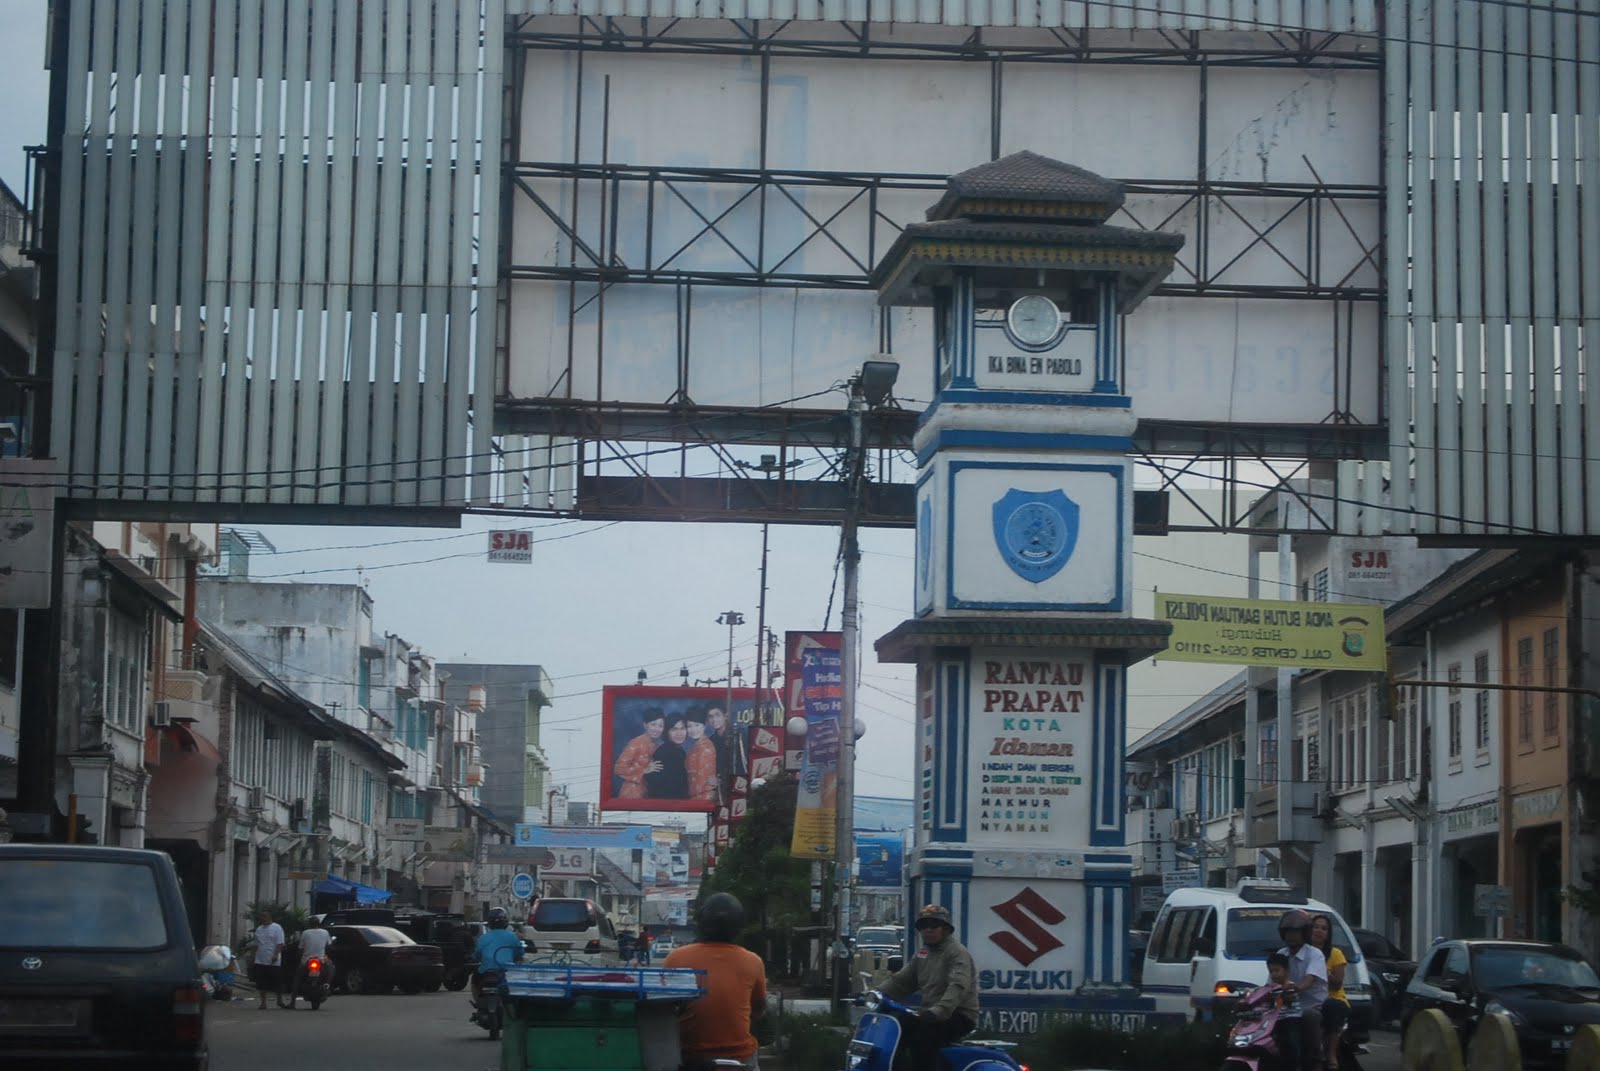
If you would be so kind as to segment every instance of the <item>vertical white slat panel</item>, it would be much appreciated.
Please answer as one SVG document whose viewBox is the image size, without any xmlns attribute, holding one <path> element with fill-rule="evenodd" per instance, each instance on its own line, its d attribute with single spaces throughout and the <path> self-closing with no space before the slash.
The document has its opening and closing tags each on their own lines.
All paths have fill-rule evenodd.
<svg viewBox="0 0 1600 1071">
<path fill-rule="evenodd" d="M 416 463 L 423 455 L 420 444 L 423 290 L 427 277 L 424 243 L 428 221 L 426 144 L 428 133 L 428 73 L 431 68 L 432 0 L 410 0 L 411 46 L 405 85 L 407 96 L 407 128 L 403 190 L 404 218 L 400 281 L 402 285 L 399 374 L 395 389 L 394 455 L 397 463 L 393 471 L 394 486 L 389 500 L 402 503 L 416 503 L 419 474 Z"/>
<path fill-rule="evenodd" d="M 570 511 L 576 508 L 578 476 L 577 464 L 578 450 L 577 443 L 569 438 L 553 439 L 550 452 L 551 508 L 562 511 Z"/>
<path fill-rule="evenodd" d="M 494 363 L 497 339 L 494 311 L 498 287 L 499 211 L 499 168 L 495 165 L 501 154 L 502 106 L 504 86 L 504 0 L 485 0 L 485 27 L 483 36 L 482 117 L 483 144 L 479 156 L 480 211 L 476 301 L 479 318 L 474 339 L 473 401 L 474 405 L 472 448 L 474 454 L 471 503 L 482 503 L 488 500 L 489 455 L 493 431 L 493 403 L 496 390 Z"/>
<path fill-rule="evenodd" d="M 397 319 L 400 311 L 402 212 L 378 211 L 374 306 L 376 313 L 372 367 L 371 427 L 366 446 L 369 469 L 366 501 L 375 505 L 392 501 L 398 331 Z M 406 26 L 409 3 L 397 0 L 387 6 L 388 32 L 384 47 L 383 153 L 380 169 L 378 206 L 395 206 L 403 203 L 405 163 L 404 144 L 407 132 L 405 123 L 407 48 Z"/>
<path fill-rule="evenodd" d="M 270 439 L 271 477 L 266 498 L 275 503 L 291 503 L 300 476 L 294 471 L 298 426 L 296 407 L 297 382 L 305 381 L 300 371 L 314 318 L 307 304 L 302 269 L 308 232 L 305 227 L 307 88 L 311 10 L 309 0 L 281 0 L 283 47 L 283 149 L 280 180 L 281 207 L 276 224 L 280 232 L 278 265 L 272 289 L 277 294 L 278 342 L 274 356 L 270 415 L 267 421 Z"/>
<path fill-rule="evenodd" d="M 191 415 L 201 413 L 201 381 L 206 341 L 202 308 L 212 295 L 207 279 L 207 258 L 213 246 L 213 234 L 221 228 L 209 227 L 207 177 L 210 151 L 227 140 L 208 131 L 213 99 L 211 83 L 212 47 L 211 5 L 191 10 L 185 0 L 169 0 L 170 26 L 181 8 L 189 29 L 184 130 L 190 135 L 184 152 L 183 169 L 180 282 L 181 321 L 179 327 L 175 416 L 175 429 L 173 449 L 174 500 L 193 500 L 196 496 L 196 474 L 200 431 Z M 206 310 L 206 317 L 216 315 L 220 333 L 220 302 Z"/>
<path fill-rule="evenodd" d="M 1435 398 L 1437 505 L 1438 517 L 1433 531 L 1452 533 L 1459 531 L 1459 520 L 1463 513 L 1461 486 L 1458 333 L 1459 310 L 1456 273 L 1458 224 L 1456 187 L 1458 172 L 1457 138 L 1455 22 L 1458 4 L 1436 2 L 1434 6 L 1433 94 L 1434 128 L 1434 309 L 1438 380 Z"/>
<path fill-rule="evenodd" d="M 53 383 L 51 455 L 67 461 L 70 469 L 77 355 L 83 348 L 80 326 L 80 290 L 77 269 L 84 255 L 82 222 L 86 155 L 84 132 L 88 98 L 90 57 L 89 11 L 86 6 L 61 9 L 70 17 L 64 108 L 67 121 L 61 135 L 61 212 L 58 231 L 63 268 L 60 272 L 56 306 L 56 350 L 50 355 Z"/>
<path fill-rule="evenodd" d="M 1581 312 L 1578 247 L 1582 240 L 1578 207 L 1579 149 L 1577 142 L 1578 106 L 1576 49 L 1579 20 L 1569 13 L 1553 15 L 1554 139 L 1552 158 L 1556 164 L 1555 221 L 1557 348 L 1560 370 L 1560 485 L 1562 490 L 1561 531 L 1582 532 L 1586 517 L 1583 433 L 1584 428 L 1583 397 L 1580 376 L 1579 328 Z M 1590 129 L 1600 129 L 1600 116 L 1589 117 Z M 1600 240 L 1599 231 L 1588 239 Z M 1588 57 L 1600 62 L 1600 55 Z"/>
<path fill-rule="evenodd" d="M 1413 416 L 1416 445 L 1414 462 L 1416 522 L 1418 532 L 1433 532 L 1437 505 L 1437 430 L 1435 424 L 1434 378 L 1437 369 L 1433 281 L 1436 259 L 1433 229 L 1434 202 L 1441 171 L 1448 174 L 1449 160 L 1440 161 L 1433 144 L 1433 92 L 1432 3 L 1419 1 L 1412 7 L 1410 56 L 1412 104 L 1412 290 Z"/>
<path fill-rule="evenodd" d="M 444 495 L 445 501 L 470 501 L 470 460 L 465 455 L 470 452 L 467 407 L 473 357 L 470 323 L 474 282 L 473 268 L 474 196 L 477 182 L 473 147 L 477 118 L 478 81 L 466 73 L 478 70 L 479 38 L 477 10 L 463 10 L 457 44 L 458 88 L 452 147 L 445 156 L 451 163 L 452 222 L 450 236 L 449 307 L 445 389 L 447 401 L 443 457 L 446 476 Z"/>
<path fill-rule="evenodd" d="M 1482 78 L 1482 241 L 1485 361 L 1485 532 L 1492 535 L 1505 535 L 1511 514 L 1511 472 L 1508 367 L 1509 302 L 1504 159 L 1506 148 L 1504 65 L 1498 51 L 1478 53 L 1477 66 Z M 1498 4 L 1477 4 L 1481 25 L 1480 39 L 1486 48 L 1494 49 L 1504 36 L 1504 11 Z"/>
<path fill-rule="evenodd" d="M 1530 534 L 1536 522 L 1534 507 L 1535 486 L 1534 443 L 1532 424 L 1534 407 L 1531 344 L 1532 303 L 1529 253 L 1530 193 L 1527 177 L 1529 146 L 1527 125 L 1529 78 L 1527 54 L 1529 28 L 1526 8 L 1506 8 L 1506 101 L 1509 118 L 1508 151 L 1508 259 L 1510 339 L 1511 409 L 1512 535 Z"/>
<path fill-rule="evenodd" d="M 1367 33 L 1377 33 L 1380 29 L 1380 25 L 1377 15 L 1377 3 L 1373 0 L 1355 0 L 1354 7 L 1354 27 L 1358 32 Z"/>
<path fill-rule="evenodd" d="M 161 66 L 164 71 L 162 105 L 157 138 L 159 194 L 155 215 L 161 226 L 153 226 L 154 289 L 152 302 L 155 319 L 151 347 L 151 404 L 148 431 L 149 453 L 149 498 L 170 499 L 174 448 L 173 413 L 178 371 L 178 355 L 184 339 L 176 317 L 188 300 L 180 290 L 179 268 L 184 234 L 183 178 L 188 164 L 184 143 L 185 73 L 187 69 L 190 28 L 176 0 L 165 0 L 157 14 Z"/>
<path fill-rule="evenodd" d="M 1279 9 L 1278 18 L 1279 23 L 1283 28 L 1291 30 L 1298 30 L 1303 28 L 1305 24 L 1303 4 L 1302 0 L 1277 0 Z"/>
<path fill-rule="evenodd" d="M 92 59 L 94 76 L 86 125 L 87 145 L 83 187 L 83 239 L 77 351 L 85 356 L 103 352 L 106 344 L 102 320 L 106 298 L 108 165 L 107 148 L 112 133 L 111 86 L 115 80 L 114 49 L 117 24 L 115 8 L 103 10 L 95 20 Z M 97 491 L 97 452 L 101 380 L 91 356 L 84 362 L 76 383 L 76 411 L 70 443 L 70 482 L 76 490 Z"/>
<path fill-rule="evenodd" d="M 339 421 L 344 437 L 345 487 L 342 500 L 347 504 L 366 504 L 373 474 L 369 449 L 371 425 L 372 334 L 374 325 L 378 219 L 374 210 L 379 198 L 379 161 L 383 151 L 382 128 L 384 84 L 384 12 L 378 4 L 362 6 L 360 124 L 355 152 L 357 158 L 351 269 L 351 311 L 347 358 L 347 403 Z"/>
<path fill-rule="evenodd" d="M 206 215 L 207 255 L 204 267 L 206 295 L 206 319 L 199 394 L 199 430 L 195 463 L 194 498 L 201 500 L 214 498 L 221 466 L 221 437 L 224 403 L 223 376 L 229 320 L 227 271 L 230 229 L 224 222 L 232 219 L 234 158 L 240 145 L 236 53 L 238 38 L 239 3 L 235 0 L 224 0 L 215 5 L 216 23 L 213 78 L 214 93 L 209 112 L 212 125 L 211 165 L 209 178 L 210 202 Z"/>
<path fill-rule="evenodd" d="M 1318 31 L 1325 30 L 1329 24 L 1326 0 L 1303 0 L 1303 9 L 1304 27 L 1309 30 Z"/>
<path fill-rule="evenodd" d="M 1264 32 L 1281 24 L 1282 15 L 1279 0 L 1256 0 L 1255 9 L 1255 17 L 1260 24 L 1252 28 Z M 1392 33 L 1403 39 L 1405 22 L 1391 22 Z"/>
<path fill-rule="evenodd" d="M 252 353 L 257 317 L 270 314 L 268 308 L 253 308 L 252 266 L 256 264 L 256 241 L 260 231 L 256 195 L 260 173 L 258 162 L 262 151 L 260 65 L 262 0 L 239 0 L 238 47 L 237 155 L 234 173 L 234 200 L 228 220 L 233 241 L 228 283 L 229 327 L 225 353 L 220 501 L 242 501 L 246 469 L 263 465 L 265 458 L 253 462 L 247 454 L 246 445 L 251 359 L 262 360 L 266 354 Z"/>
<path fill-rule="evenodd" d="M 1343 33 L 1351 30 L 1354 23 L 1351 0 L 1327 0 L 1325 7 L 1325 15 L 1326 27 L 1330 31 Z"/>
<path fill-rule="evenodd" d="M 121 481 L 113 477 L 121 466 L 123 446 L 123 419 L 128 406 L 126 388 L 129 337 L 130 259 L 132 255 L 132 181 L 138 77 L 138 42 L 142 0 L 123 0 L 118 4 L 101 6 L 100 15 L 116 21 L 114 112 L 112 116 L 105 227 L 101 232 L 106 263 L 104 301 L 105 337 L 100 358 L 99 448 L 96 485 L 106 494 L 121 494 Z"/>
<path fill-rule="evenodd" d="M 1462 394 L 1461 433 L 1461 505 L 1457 511 L 1465 520 L 1460 531 L 1483 532 L 1485 452 L 1484 425 L 1484 356 L 1482 282 L 1482 191 L 1479 72 L 1481 61 L 1479 23 L 1483 4 L 1471 3 L 1458 6 L 1457 49 L 1455 58 L 1457 108 L 1460 115 L 1458 154 L 1460 165 L 1458 216 L 1460 229 L 1456 270 L 1460 289 Z"/>
<path fill-rule="evenodd" d="M 291 501 L 305 503 L 317 501 L 320 402 L 325 390 L 324 366 L 327 360 L 328 301 L 329 293 L 328 254 L 331 234 L 329 205 L 333 92 L 343 98 L 356 92 L 353 77 L 334 89 L 333 43 L 335 36 L 335 0 L 311 0 L 306 20 L 310 40 L 307 61 L 309 86 L 306 133 L 305 197 L 304 201 L 302 313 L 304 321 L 294 417 L 294 486 Z"/>
<path fill-rule="evenodd" d="M 1596 131 L 1595 116 L 1600 116 L 1600 65 L 1592 62 L 1600 53 L 1600 18 L 1579 18 L 1579 114 L 1583 119 L 1580 147 L 1582 157 L 1581 179 L 1576 192 L 1580 207 L 1581 233 L 1587 238 L 1579 244 L 1581 268 L 1586 283 L 1581 290 L 1583 362 L 1587 397 L 1585 408 L 1586 521 L 1584 530 L 1588 533 L 1600 532 L 1600 284 L 1600 243 L 1591 237 L 1600 233 L 1600 131 Z"/>
<path fill-rule="evenodd" d="M 446 409 L 448 405 L 446 353 L 451 253 L 450 213 L 452 194 L 449 165 L 452 158 L 450 147 L 454 114 L 453 90 L 462 82 L 454 60 L 463 6 L 450 0 L 436 0 L 432 59 L 433 80 L 432 95 L 431 148 L 428 156 L 426 274 L 426 328 L 421 396 L 422 414 L 418 454 L 420 460 L 417 502 L 434 506 L 445 503 L 442 459 L 447 453 L 444 431 Z"/>
<path fill-rule="evenodd" d="M 129 244 L 127 391 L 119 467 L 133 478 L 125 482 L 124 495 L 140 499 L 149 498 L 150 457 L 155 444 L 150 439 L 150 366 L 155 356 L 151 318 L 156 271 L 156 218 L 160 180 L 161 129 L 160 96 L 162 61 L 161 34 L 164 0 L 142 0 L 138 26 L 138 113 L 134 123 L 132 201 L 132 227 Z M 119 76 L 132 84 L 132 71 Z"/>
<path fill-rule="evenodd" d="M 1409 368 L 1411 363 L 1409 293 L 1410 240 L 1407 199 L 1396 192 L 1410 189 L 1410 91 L 1409 51 L 1406 35 L 1410 25 L 1409 0 L 1385 0 L 1389 38 L 1384 47 L 1386 78 L 1383 116 L 1385 147 L 1384 201 L 1386 238 L 1384 275 L 1386 290 L 1384 340 L 1387 381 L 1390 468 L 1395 482 L 1392 498 L 1396 501 L 1409 500 L 1412 408 Z"/>
<path fill-rule="evenodd" d="M 365 121 L 371 84 L 366 80 L 357 46 L 358 12 L 373 10 L 333 0 L 336 31 L 333 64 L 333 133 L 330 153 L 327 323 L 324 329 L 326 353 L 321 381 L 319 457 L 316 479 L 318 503 L 339 503 L 344 497 L 336 482 L 343 465 L 348 406 L 347 366 L 354 300 L 352 283 L 354 270 L 355 210 L 359 195 L 356 159 L 360 149 L 358 117 Z M 366 159 L 359 166 L 370 167 L 373 161 Z M 364 40 L 361 52 L 372 43 Z"/>
<path fill-rule="evenodd" d="M 893 14 L 893 22 L 908 23 L 916 20 L 920 0 L 892 0 Z M 795 17 L 795 0 L 774 0 L 772 17 L 780 19 L 791 19 Z"/>
<path fill-rule="evenodd" d="M 1559 532 L 1561 515 L 1559 473 L 1560 423 L 1555 344 L 1555 277 L 1554 248 L 1562 240 L 1555 234 L 1554 193 L 1551 182 L 1552 156 L 1551 117 L 1553 106 L 1552 68 L 1553 28 L 1549 0 L 1533 0 L 1529 13 L 1529 148 L 1532 227 L 1529 244 L 1532 261 L 1532 334 L 1533 338 L 1536 522 L 1541 532 Z"/>
<path fill-rule="evenodd" d="M 262 48 L 260 79 L 260 128 L 257 191 L 255 254 L 253 267 L 247 264 L 253 321 L 251 372 L 246 393 L 245 442 L 246 475 L 242 482 L 245 501 L 259 502 L 268 500 L 268 486 L 278 470 L 273 430 L 275 423 L 271 410 L 274 379 L 281 370 L 279 352 L 289 352 L 295 338 L 292 322 L 280 328 L 280 310 L 290 308 L 278 299 L 282 290 L 277 284 L 280 241 L 287 221 L 281 213 L 283 182 L 283 108 L 286 16 L 289 0 L 261 0 Z M 292 433 L 292 425 L 284 421 L 284 434 Z"/>
</svg>

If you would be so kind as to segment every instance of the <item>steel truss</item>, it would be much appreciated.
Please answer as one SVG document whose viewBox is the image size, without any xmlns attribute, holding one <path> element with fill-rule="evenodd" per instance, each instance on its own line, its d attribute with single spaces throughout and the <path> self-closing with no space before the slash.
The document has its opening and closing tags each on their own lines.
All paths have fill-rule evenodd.
<svg viewBox="0 0 1600 1071">
<path fill-rule="evenodd" d="M 1147 64 L 1201 67 L 1198 116 L 1206 116 L 1204 67 L 1254 67 L 1376 70 L 1382 61 L 1369 37 L 1302 32 L 1218 35 L 1202 31 L 1049 31 L 1046 45 L 1041 31 L 928 27 L 890 38 L 881 24 L 541 16 L 508 28 L 508 151 L 502 179 L 508 227 L 518 201 L 566 244 L 565 261 L 504 258 L 502 278 L 588 288 L 568 309 L 604 312 L 604 293 L 621 284 L 669 284 L 679 289 L 678 391 L 657 405 L 554 397 L 498 399 L 496 432 L 574 443 L 574 496 L 533 514 L 613 518 L 838 523 L 844 504 L 837 460 L 846 440 L 843 409 L 716 409 L 691 400 L 687 328 L 697 287 L 868 290 L 871 268 L 907 220 L 894 218 L 883 202 L 923 191 L 930 205 L 945 189 L 947 174 L 770 168 L 763 136 L 758 168 L 663 166 L 643 161 L 523 160 L 520 147 L 526 66 L 541 52 L 742 55 L 760 62 L 763 127 L 773 57 L 983 62 L 991 67 L 991 143 L 998 156 L 1005 69 L 1016 64 Z M 1359 226 L 1384 200 L 1380 185 L 1226 181 L 1208 178 L 1203 137 L 1194 179 L 1124 178 L 1130 202 L 1112 222 L 1142 229 L 1168 229 L 1180 218 L 1192 220 L 1197 237 L 1158 296 L 1328 300 L 1339 323 L 1354 306 L 1381 301 L 1381 248 Z M 1268 490 L 1298 486 L 1315 462 L 1375 457 L 1384 432 L 1351 422 L 1347 381 L 1325 423 L 1234 429 L 1145 421 L 1136 440 L 1140 460 L 1159 477 L 1159 488 L 1142 496 L 1143 531 L 1161 530 L 1166 497 L 1192 503 L 1172 530 L 1222 531 L 1250 529 L 1250 506 Z M 911 526 L 909 448 L 916 414 L 892 411 L 867 429 L 882 480 L 870 489 L 866 525 Z M 822 457 L 820 477 L 765 479 L 728 451 L 731 445 L 775 449 L 779 458 Z M 1249 256 L 1281 265 L 1281 281 L 1241 279 L 1236 267 Z M 775 211 L 800 220 L 799 239 L 769 240 L 768 219 Z M 798 253 L 820 245 L 835 255 L 828 271 L 797 270 Z M 667 476 L 633 458 L 662 454 L 662 446 L 678 448 L 678 473 Z M 1331 531 L 1334 502 L 1307 501 L 1306 527 Z M 717 455 L 724 471 L 716 477 L 692 477 L 688 457 Z M 581 200 L 601 225 L 586 229 L 562 210 Z M 1235 244 L 1216 250 L 1205 238 L 1218 223 L 1233 228 Z M 662 217 L 692 213 L 695 224 L 668 237 Z M 1340 264 L 1328 254 L 1330 236 L 1355 251 Z M 710 251 L 729 266 L 715 270 L 690 263 Z M 827 212 L 808 207 L 806 192 L 826 192 Z M 1200 474 L 1222 496 L 1191 494 Z M 731 226 L 737 212 L 755 225 Z"/>
</svg>

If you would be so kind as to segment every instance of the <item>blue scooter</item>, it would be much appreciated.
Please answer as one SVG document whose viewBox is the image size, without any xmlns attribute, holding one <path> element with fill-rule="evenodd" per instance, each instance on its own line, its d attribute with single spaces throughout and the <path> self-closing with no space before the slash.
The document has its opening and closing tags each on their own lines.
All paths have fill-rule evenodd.
<svg viewBox="0 0 1600 1071">
<path fill-rule="evenodd" d="M 896 1052 L 902 1038 L 904 1020 L 915 1018 L 916 1011 L 874 990 L 856 999 L 868 1009 L 860 1021 L 848 1047 L 844 1071 L 892 1071 Z M 1013 1043 L 995 1040 L 964 1041 L 941 1049 L 942 1068 L 919 1068 L 915 1071 L 1028 1071 L 1009 1054 Z"/>
</svg>

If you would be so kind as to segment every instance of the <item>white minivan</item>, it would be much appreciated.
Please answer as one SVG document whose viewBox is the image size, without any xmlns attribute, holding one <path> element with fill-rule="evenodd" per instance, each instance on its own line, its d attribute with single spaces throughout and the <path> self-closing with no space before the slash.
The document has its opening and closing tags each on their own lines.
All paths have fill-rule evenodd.
<svg viewBox="0 0 1600 1071">
<path fill-rule="evenodd" d="M 1154 1013 L 1159 1017 L 1210 1018 L 1253 988 L 1267 983 L 1265 957 L 1282 946 L 1277 924 L 1285 912 L 1297 908 L 1331 917 L 1334 924 L 1333 941 L 1348 959 L 1344 988 L 1351 1005 L 1350 1032 L 1356 1040 L 1366 1037 L 1372 1021 L 1372 1001 L 1368 968 L 1342 917 L 1328 905 L 1310 898 L 1284 881 L 1246 878 L 1234 889 L 1196 888 L 1176 890 L 1168 896 L 1155 921 L 1143 964 L 1142 993 L 1155 1001 Z"/>
</svg>

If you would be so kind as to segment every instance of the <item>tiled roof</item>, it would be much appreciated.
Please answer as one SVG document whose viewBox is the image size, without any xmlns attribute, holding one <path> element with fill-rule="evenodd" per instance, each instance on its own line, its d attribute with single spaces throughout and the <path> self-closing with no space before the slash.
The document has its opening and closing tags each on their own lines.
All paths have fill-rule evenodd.
<svg viewBox="0 0 1600 1071">
<path fill-rule="evenodd" d="M 1094 222 L 1102 222 L 1124 203 L 1124 191 L 1120 184 L 1083 168 L 1027 151 L 1020 151 L 998 160 L 971 168 L 950 177 L 946 194 L 927 214 L 929 220 L 946 219 L 963 214 L 961 201 L 1034 201 L 1080 204 L 1091 210 L 1088 214 Z"/>
<path fill-rule="evenodd" d="M 1164 651 L 1173 628 L 1170 622 L 1145 619 L 1112 617 L 1064 618 L 964 617 L 909 619 L 876 641 L 875 647 L 882 662 L 916 662 L 917 652 L 931 647 L 983 645 L 1030 648 L 1074 647 L 1122 650 L 1129 652 L 1131 661 Z"/>
</svg>

